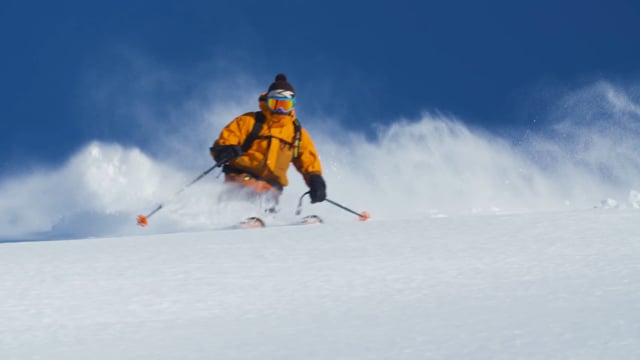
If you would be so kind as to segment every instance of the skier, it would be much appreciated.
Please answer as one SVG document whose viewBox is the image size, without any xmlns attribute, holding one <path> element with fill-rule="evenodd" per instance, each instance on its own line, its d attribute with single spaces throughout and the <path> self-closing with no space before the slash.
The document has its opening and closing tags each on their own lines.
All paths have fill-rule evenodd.
<svg viewBox="0 0 640 360">
<path fill-rule="evenodd" d="M 320 159 L 312 140 L 306 130 L 300 126 L 295 114 L 295 91 L 284 74 L 278 74 L 266 92 L 259 96 L 260 111 L 246 113 L 237 117 L 224 127 L 210 150 L 210 154 L 217 163 L 224 163 L 225 183 L 238 188 L 242 192 L 249 192 L 252 198 L 259 198 L 264 203 L 265 198 L 268 199 L 265 211 L 274 212 L 283 188 L 288 185 L 287 172 L 291 162 L 303 177 L 310 190 L 311 203 L 323 202 L 326 198 L 326 185 L 323 178 Z"/>
</svg>

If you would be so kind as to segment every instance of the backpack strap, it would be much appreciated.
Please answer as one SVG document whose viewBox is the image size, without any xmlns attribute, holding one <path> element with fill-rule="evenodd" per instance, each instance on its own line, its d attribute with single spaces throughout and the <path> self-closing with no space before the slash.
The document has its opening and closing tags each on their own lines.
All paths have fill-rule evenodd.
<svg viewBox="0 0 640 360">
<path fill-rule="evenodd" d="M 260 132 L 263 126 L 265 121 L 265 117 L 261 110 L 260 111 L 255 112 L 255 120 L 254 125 L 251 131 L 243 143 L 242 148 L 243 153 L 247 151 L 251 148 L 253 142 L 257 139 Z M 299 155 L 301 143 L 301 127 L 300 123 L 296 117 L 293 123 L 294 128 L 293 151 L 293 158 L 297 158 Z"/>
<path fill-rule="evenodd" d="M 258 136 L 262 128 L 265 121 L 265 117 L 262 111 L 257 111 L 253 114 L 255 114 L 255 120 L 254 125 L 251 131 L 245 140 L 242 146 L 242 152 L 246 152 L 251 146 L 253 142 Z"/>
<path fill-rule="evenodd" d="M 293 145 L 293 158 L 298 158 L 299 156 L 300 149 L 301 143 L 301 127 L 300 123 L 297 118 L 295 118 L 293 123 L 295 132 L 294 136 Z"/>
</svg>

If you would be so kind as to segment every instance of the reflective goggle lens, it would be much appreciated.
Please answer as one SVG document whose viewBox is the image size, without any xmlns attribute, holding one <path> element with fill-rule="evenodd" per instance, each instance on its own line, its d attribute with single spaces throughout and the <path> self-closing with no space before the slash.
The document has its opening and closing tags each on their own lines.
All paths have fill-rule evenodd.
<svg viewBox="0 0 640 360">
<path fill-rule="evenodd" d="M 277 112 L 289 113 L 293 110 L 295 103 L 295 99 L 288 98 L 268 97 L 267 100 L 267 105 L 272 111 Z"/>
</svg>

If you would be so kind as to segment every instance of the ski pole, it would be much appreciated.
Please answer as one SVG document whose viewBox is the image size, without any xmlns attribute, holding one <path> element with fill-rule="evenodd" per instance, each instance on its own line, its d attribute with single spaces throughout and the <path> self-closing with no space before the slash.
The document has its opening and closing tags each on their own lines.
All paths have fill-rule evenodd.
<svg viewBox="0 0 640 360">
<path fill-rule="evenodd" d="M 201 179 L 215 169 L 223 165 L 224 165 L 223 161 L 214 165 L 206 170 L 193 180 L 185 185 L 178 191 L 172 195 L 172 197 L 168 199 L 165 203 L 170 201 L 187 189 L 189 187 Z M 164 207 L 164 203 L 161 203 L 147 215 L 141 215 L 143 214 L 137 216 L 137 222 L 139 226 L 144 227 L 148 225 L 148 218 L 149 218 Z"/>
<path fill-rule="evenodd" d="M 358 216 L 360 221 L 366 221 L 370 219 L 371 218 L 370 214 L 366 211 L 361 211 L 363 212 L 359 213 L 345 206 L 338 203 L 327 198 L 325 201 L 329 202 L 329 203 L 338 207 L 357 216 Z"/>
<path fill-rule="evenodd" d="M 302 203 L 303 199 L 305 196 L 310 194 L 310 191 L 306 191 L 308 192 L 303 193 L 300 198 L 298 204 L 295 214 L 298 215 L 300 215 L 302 211 Z"/>
<path fill-rule="evenodd" d="M 338 203 L 327 198 L 325 201 L 357 216 L 358 216 L 360 221 L 365 221 L 370 219 L 371 218 L 370 214 L 366 211 L 359 213 L 345 206 Z M 302 201 L 305 196 L 310 194 L 310 191 L 307 191 L 300 197 L 298 205 L 296 212 L 296 215 L 300 215 L 302 211 Z"/>
</svg>

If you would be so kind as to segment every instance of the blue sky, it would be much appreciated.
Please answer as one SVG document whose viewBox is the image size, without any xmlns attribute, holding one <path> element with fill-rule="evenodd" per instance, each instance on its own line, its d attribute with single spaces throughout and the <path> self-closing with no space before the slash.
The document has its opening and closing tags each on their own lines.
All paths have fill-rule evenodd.
<svg viewBox="0 0 640 360">
<path fill-rule="evenodd" d="M 496 131 L 507 128 L 526 126 L 544 110 L 546 98 L 570 88 L 601 79 L 616 82 L 634 82 L 640 74 L 640 29 L 640 4 L 636 1 L 545 1 L 529 2 L 495 1 L 487 2 L 465 1 L 432 2 L 403 0 L 390 2 L 306 1 L 271 2 L 241 1 L 90 1 L 34 2 L 9 0 L 0 5 L 0 42 L 4 45 L 0 60 L 1 94 L 0 169 L 7 174 L 37 165 L 61 163 L 83 144 L 96 139 L 134 145 L 147 140 L 126 122 L 133 114 L 123 114 L 116 102 L 106 107 L 87 93 L 106 87 L 105 83 L 114 79 L 125 85 L 127 78 L 140 78 L 148 63 L 170 74 L 170 81 L 152 83 L 144 89 L 147 100 L 158 104 L 155 114 L 163 122 L 161 114 L 199 94 L 201 82 L 217 81 L 220 88 L 235 75 L 248 77 L 255 86 L 266 88 L 277 72 L 286 72 L 307 112 L 317 111 L 334 116 L 347 128 L 371 131 L 373 124 L 385 124 L 403 117 L 416 118 L 424 111 L 441 111 L 458 116 L 468 123 Z M 124 85 L 120 92 L 135 96 L 141 96 Z M 142 66 L 131 58 L 145 59 Z"/>
</svg>

